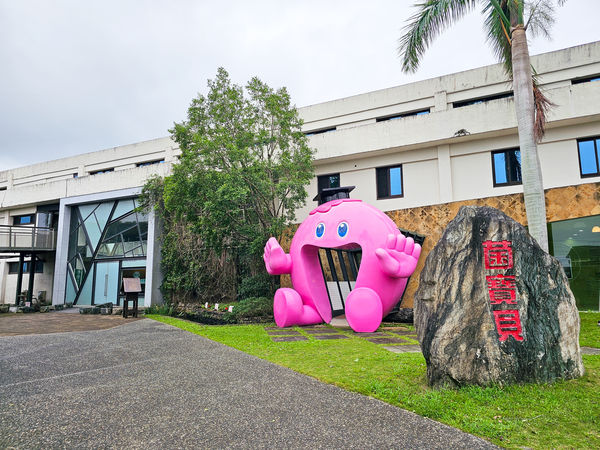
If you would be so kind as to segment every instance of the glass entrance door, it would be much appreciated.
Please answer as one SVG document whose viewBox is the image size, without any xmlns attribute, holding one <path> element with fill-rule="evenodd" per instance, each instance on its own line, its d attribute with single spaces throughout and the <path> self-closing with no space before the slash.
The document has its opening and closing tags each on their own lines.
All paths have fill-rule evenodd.
<svg viewBox="0 0 600 450">
<path fill-rule="evenodd" d="M 119 280 L 119 264 L 118 260 L 113 262 L 96 262 L 96 271 L 94 295 L 94 304 L 101 304 L 111 302 L 115 305 L 118 305 Z"/>
</svg>

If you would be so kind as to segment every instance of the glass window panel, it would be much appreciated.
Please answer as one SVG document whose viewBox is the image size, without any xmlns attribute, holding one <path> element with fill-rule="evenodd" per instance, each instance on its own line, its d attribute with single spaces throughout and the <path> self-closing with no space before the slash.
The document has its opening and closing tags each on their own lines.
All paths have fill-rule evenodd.
<svg viewBox="0 0 600 450">
<path fill-rule="evenodd" d="M 79 223 L 78 216 L 74 208 L 71 211 L 70 236 L 69 234 L 69 238 L 68 259 L 71 259 L 77 252 L 78 231 Z"/>
<path fill-rule="evenodd" d="M 123 245 L 125 256 L 131 257 L 134 256 L 141 256 L 139 255 L 133 255 L 133 253 L 130 253 L 135 249 L 140 248 L 141 245 L 139 240 L 134 242 L 124 242 Z"/>
<path fill-rule="evenodd" d="M 136 259 L 134 260 L 126 260 L 122 262 L 122 267 L 124 268 L 139 267 L 146 267 L 146 260 L 144 259 Z"/>
<path fill-rule="evenodd" d="M 82 288 L 77 301 L 77 305 L 91 305 L 92 296 L 93 276 L 93 272 L 90 272 Z"/>
<path fill-rule="evenodd" d="M 106 236 L 106 239 L 111 239 L 116 235 L 127 231 L 134 227 L 137 229 L 137 222 L 135 214 L 132 214 L 110 224 L 107 228 L 105 236 Z"/>
<path fill-rule="evenodd" d="M 589 174 L 593 174 L 598 172 L 598 168 L 597 164 L 595 147 L 593 139 L 588 141 L 580 141 L 579 144 L 580 168 L 583 175 Z"/>
<path fill-rule="evenodd" d="M 89 237 L 92 248 L 96 248 L 99 242 L 101 235 L 101 230 L 96 220 L 95 214 L 92 214 L 85 220 L 84 225 L 86 230 Z"/>
<path fill-rule="evenodd" d="M 600 227 L 600 215 L 556 222 L 548 223 L 551 254 L 561 262 L 569 279 L 569 283 L 576 300 L 576 304 L 580 310 L 598 310 L 600 301 L 600 251 L 600 232 L 594 232 L 594 227 Z"/>
<path fill-rule="evenodd" d="M 123 200 L 119 201 L 116 208 L 114 214 L 113 212 L 112 220 L 116 219 L 130 212 L 134 209 L 134 204 L 132 199 L 126 199 L 128 200 Z"/>
<path fill-rule="evenodd" d="M 114 204 L 114 202 L 106 202 L 100 204 L 94 213 L 98 222 L 99 226 L 101 230 L 105 227 L 107 223 Z"/>
<path fill-rule="evenodd" d="M 394 167 L 389 169 L 390 185 L 390 196 L 398 195 L 402 195 L 402 178 L 401 167 Z"/>
<path fill-rule="evenodd" d="M 506 156 L 507 155 L 503 152 L 493 154 L 494 158 L 495 182 L 497 184 L 507 183 Z"/>
<path fill-rule="evenodd" d="M 123 241 L 126 242 L 134 242 L 137 244 L 135 245 L 140 245 L 140 238 L 139 231 L 137 225 L 135 226 L 122 232 Z"/>
<path fill-rule="evenodd" d="M 86 268 L 82 259 L 79 256 L 73 260 L 72 268 L 77 288 L 78 286 L 78 289 L 81 285 L 85 276 L 86 270 Z"/>
<path fill-rule="evenodd" d="M 139 225 L 141 235 L 143 239 L 146 239 L 147 233 L 148 235 L 148 222 L 146 221 L 140 220 Z"/>
<path fill-rule="evenodd" d="M 98 250 L 97 255 L 98 258 L 117 257 L 122 257 L 124 253 L 123 245 L 121 239 L 121 235 L 119 234 L 110 239 L 103 241 Z"/>
<path fill-rule="evenodd" d="M 65 303 L 73 303 L 75 299 L 76 293 L 75 286 L 74 286 L 70 276 L 67 274 L 66 286 Z"/>
<path fill-rule="evenodd" d="M 337 174 L 329 177 L 329 187 L 332 188 L 340 187 L 340 178 L 339 174 Z"/>
<path fill-rule="evenodd" d="M 509 173 L 509 182 L 521 182 L 521 159 L 519 150 L 512 150 L 506 152 L 508 159 L 509 163 L 507 169 Z"/>
<path fill-rule="evenodd" d="M 99 204 L 90 204 L 88 205 L 81 205 L 78 207 L 82 218 L 85 222 L 85 220 L 94 210 L 98 205 Z"/>
<path fill-rule="evenodd" d="M 388 188 L 389 180 L 387 172 L 385 168 L 376 168 L 376 176 L 377 194 L 378 198 L 384 198 L 388 196 Z"/>
</svg>

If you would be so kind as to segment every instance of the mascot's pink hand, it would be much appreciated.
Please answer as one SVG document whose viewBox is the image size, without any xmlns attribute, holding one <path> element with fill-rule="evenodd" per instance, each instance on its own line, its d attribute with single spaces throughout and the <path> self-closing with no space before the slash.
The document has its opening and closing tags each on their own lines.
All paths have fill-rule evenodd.
<svg viewBox="0 0 600 450">
<path fill-rule="evenodd" d="M 268 273 L 272 275 L 277 275 L 291 273 L 292 262 L 290 254 L 286 254 L 275 238 L 271 237 L 265 246 L 263 255 L 263 259 Z"/>
<path fill-rule="evenodd" d="M 392 234 L 388 235 L 387 245 L 385 249 L 379 248 L 375 250 L 382 271 L 391 277 L 400 278 L 405 278 L 411 275 L 415 270 L 421 250 L 421 247 L 417 244 L 415 244 L 413 238 L 407 238 L 400 233 L 396 235 Z"/>
</svg>

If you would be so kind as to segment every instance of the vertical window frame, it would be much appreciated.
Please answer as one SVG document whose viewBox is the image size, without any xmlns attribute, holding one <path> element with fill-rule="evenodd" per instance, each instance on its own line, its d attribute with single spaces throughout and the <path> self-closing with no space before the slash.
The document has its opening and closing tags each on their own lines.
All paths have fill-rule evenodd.
<svg viewBox="0 0 600 450">
<path fill-rule="evenodd" d="M 398 198 L 403 198 L 405 193 L 404 186 L 404 177 L 403 164 L 395 164 L 389 166 L 377 167 L 375 172 L 376 178 L 376 188 L 377 200 L 391 199 Z M 392 195 L 391 193 L 390 170 L 396 168 L 400 168 L 400 180 L 401 194 Z M 380 186 L 380 180 L 383 180 L 385 177 L 385 186 Z M 384 195 L 380 195 L 382 190 L 385 190 L 386 194 Z M 381 187 L 384 189 L 379 189 Z"/>
<path fill-rule="evenodd" d="M 579 166 L 580 174 L 580 178 L 585 178 L 596 177 L 600 176 L 600 158 L 598 144 L 598 140 L 600 140 L 600 136 L 593 136 L 591 137 L 581 138 L 577 139 L 577 151 Z M 580 142 L 586 142 L 588 141 L 592 141 L 594 145 L 594 156 L 596 160 L 596 172 L 589 174 L 584 174 L 583 171 L 581 156 L 580 147 Z"/>
<path fill-rule="evenodd" d="M 509 180 L 510 176 L 510 169 L 506 166 L 506 176 L 507 182 L 502 183 L 498 183 L 496 179 L 496 172 L 495 155 L 497 154 L 504 153 L 506 162 L 508 159 L 508 152 L 519 151 L 520 154 L 520 148 L 518 147 L 496 150 L 491 151 L 492 175 L 493 187 L 500 187 L 515 186 L 522 185 L 522 163 L 519 169 L 521 173 L 521 180 L 515 181 Z"/>
</svg>

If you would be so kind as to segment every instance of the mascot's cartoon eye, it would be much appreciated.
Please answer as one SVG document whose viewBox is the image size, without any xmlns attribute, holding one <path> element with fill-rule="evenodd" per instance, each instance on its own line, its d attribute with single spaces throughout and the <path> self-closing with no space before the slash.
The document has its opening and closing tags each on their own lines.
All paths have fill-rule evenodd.
<svg viewBox="0 0 600 450">
<path fill-rule="evenodd" d="M 345 222 L 341 222 L 338 226 L 337 232 L 339 236 L 343 238 L 344 237 L 347 235 L 348 231 L 348 224 Z"/>
<path fill-rule="evenodd" d="M 319 223 L 316 228 L 316 236 L 317 238 L 321 238 L 324 235 L 325 227 L 324 223 Z"/>
</svg>

